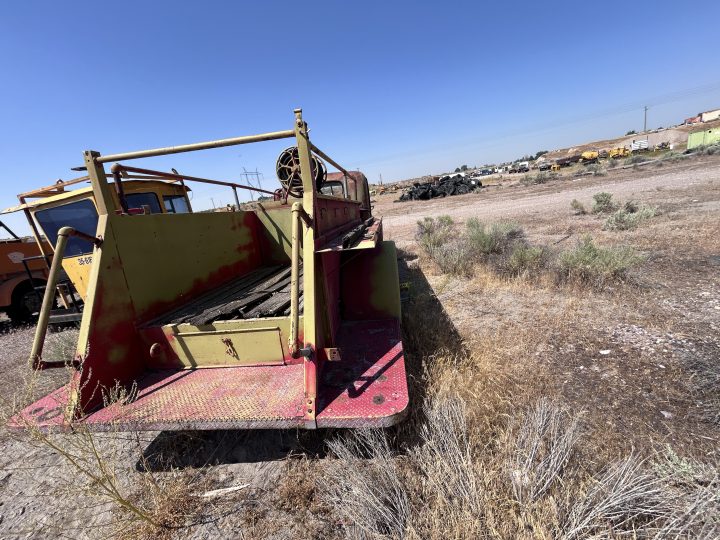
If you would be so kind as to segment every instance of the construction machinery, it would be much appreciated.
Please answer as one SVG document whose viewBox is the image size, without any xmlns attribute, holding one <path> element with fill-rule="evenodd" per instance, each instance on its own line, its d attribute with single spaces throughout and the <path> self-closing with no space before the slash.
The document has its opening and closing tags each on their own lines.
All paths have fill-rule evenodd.
<svg viewBox="0 0 720 540">
<path fill-rule="evenodd" d="M 630 155 L 630 151 L 625 147 L 619 147 L 608 150 L 608 156 L 612 159 L 618 159 L 626 157 Z"/>
<path fill-rule="evenodd" d="M 599 156 L 599 152 L 595 150 L 591 151 L 586 151 L 582 152 L 579 162 L 586 165 L 598 162 Z"/>
<path fill-rule="evenodd" d="M 407 414 L 408 392 L 400 325 L 400 299 L 395 244 L 383 240 L 382 221 L 372 217 L 367 179 L 361 172 L 349 172 L 312 144 L 301 111 L 296 109 L 293 129 L 186 145 L 108 155 L 86 150 L 84 158 L 97 217 L 96 227 L 62 226 L 59 231 L 29 362 L 37 369 L 71 365 L 70 382 L 14 415 L 9 427 L 65 431 L 82 425 L 91 430 L 145 430 L 357 427 L 388 426 L 398 422 Z M 139 182 L 165 180 L 214 182 L 237 189 L 254 187 L 128 166 L 124 162 L 134 159 L 294 137 L 296 145 L 282 152 L 276 168 L 282 187 L 273 194 L 273 201 L 255 203 L 255 210 L 207 213 L 134 212 L 128 199 L 129 175 Z M 79 241 L 90 251 L 84 307 L 75 356 L 69 363 L 42 356 L 54 289 L 67 249 Z M 112 163 L 113 182 L 108 182 L 105 163 Z M 339 172 L 327 175 L 325 162 Z"/>
</svg>

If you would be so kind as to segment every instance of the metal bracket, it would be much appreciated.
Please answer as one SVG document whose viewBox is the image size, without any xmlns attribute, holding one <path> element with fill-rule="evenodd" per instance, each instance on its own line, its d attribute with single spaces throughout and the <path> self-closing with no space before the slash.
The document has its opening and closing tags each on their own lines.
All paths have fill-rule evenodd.
<svg viewBox="0 0 720 540">
<path fill-rule="evenodd" d="M 337 361 L 341 361 L 341 356 L 340 349 L 338 348 L 326 348 L 324 349 L 327 360 L 330 361 L 336 362 Z"/>
</svg>

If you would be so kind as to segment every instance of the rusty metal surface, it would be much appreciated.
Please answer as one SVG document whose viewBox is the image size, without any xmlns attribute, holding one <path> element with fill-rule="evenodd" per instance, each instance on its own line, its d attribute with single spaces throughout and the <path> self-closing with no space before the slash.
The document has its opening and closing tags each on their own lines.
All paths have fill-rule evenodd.
<svg viewBox="0 0 720 540">
<path fill-rule="evenodd" d="M 339 342 L 342 360 L 324 363 L 319 383 L 317 427 L 386 427 L 401 421 L 407 413 L 407 407 L 409 402 L 403 349 L 397 320 L 385 320 L 344 323 L 340 329 Z"/>
<path fill-rule="evenodd" d="M 303 427 L 304 385 L 303 363 L 294 365 L 173 370 L 149 372 L 138 382 L 137 399 L 127 404 L 117 403 L 90 414 L 78 422 L 93 430 L 151 430 L 280 428 Z M 399 327 L 396 320 L 345 322 L 338 337 L 343 359 L 323 364 L 318 393 L 317 427 L 380 427 L 392 425 L 402 420 L 407 412 L 408 394 L 403 351 Z M 48 430 L 67 430 L 71 426 L 65 423 L 63 412 L 68 400 L 66 387 L 62 387 L 28 407 L 10 421 L 9 428 L 21 428 L 31 423 Z"/>
</svg>

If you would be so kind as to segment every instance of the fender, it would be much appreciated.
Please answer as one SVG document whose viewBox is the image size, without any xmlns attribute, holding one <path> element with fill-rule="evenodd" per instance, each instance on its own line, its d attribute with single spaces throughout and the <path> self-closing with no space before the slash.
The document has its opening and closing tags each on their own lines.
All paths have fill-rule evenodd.
<svg viewBox="0 0 720 540">
<path fill-rule="evenodd" d="M 12 295 L 17 286 L 25 282 L 29 282 L 27 275 L 23 274 L 0 283 L 0 307 L 6 307 L 12 305 Z M 45 275 L 41 272 L 33 272 L 32 275 L 35 280 L 39 283 L 46 283 Z"/>
</svg>

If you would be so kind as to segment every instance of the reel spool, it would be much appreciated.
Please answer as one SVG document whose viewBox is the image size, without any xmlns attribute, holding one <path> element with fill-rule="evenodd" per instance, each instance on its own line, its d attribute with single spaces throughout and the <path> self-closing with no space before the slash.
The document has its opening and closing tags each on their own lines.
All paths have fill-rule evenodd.
<svg viewBox="0 0 720 540">
<path fill-rule="evenodd" d="M 301 198 L 303 194 L 303 187 L 300 172 L 300 164 L 298 148 L 294 146 L 286 149 L 279 155 L 276 165 L 276 170 L 277 176 L 286 193 L 290 196 L 297 198 Z M 326 179 L 327 175 L 326 166 L 322 160 L 311 154 L 311 172 L 314 178 L 316 188 L 319 192 Z"/>
</svg>

